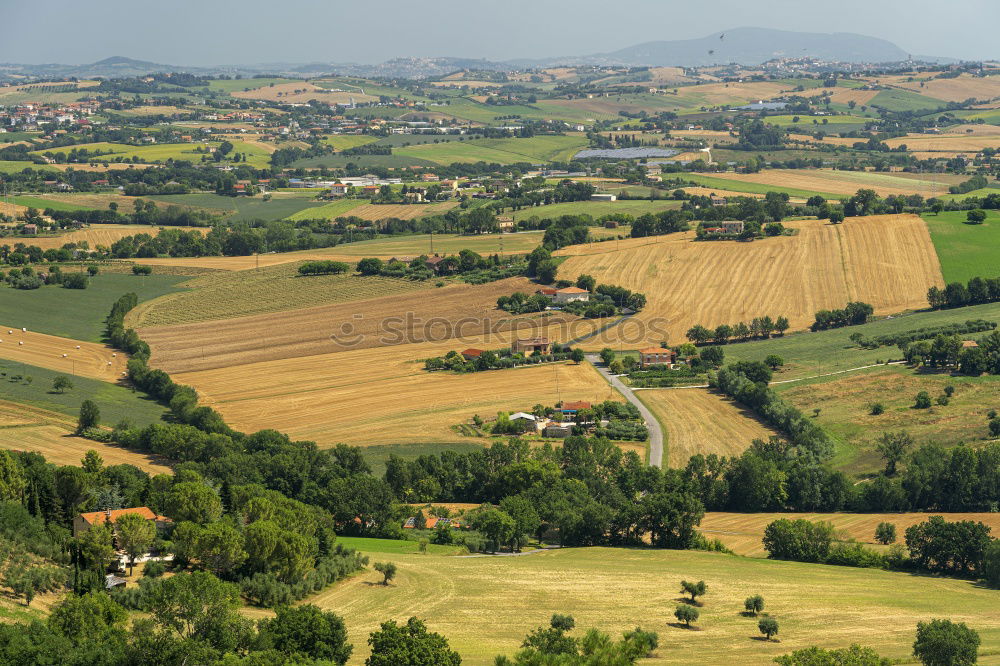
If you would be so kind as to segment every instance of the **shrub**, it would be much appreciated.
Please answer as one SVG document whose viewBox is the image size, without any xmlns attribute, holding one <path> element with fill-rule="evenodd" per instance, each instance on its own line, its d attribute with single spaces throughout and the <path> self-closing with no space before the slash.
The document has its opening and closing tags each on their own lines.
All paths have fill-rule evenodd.
<svg viewBox="0 0 1000 666">
<path fill-rule="evenodd" d="M 89 282 L 88 277 L 83 273 L 68 273 L 63 276 L 62 281 L 62 287 L 70 289 L 86 289 Z"/>
<path fill-rule="evenodd" d="M 133 275 L 148 275 L 152 274 L 152 267 L 147 265 L 133 265 L 132 270 Z"/>
<path fill-rule="evenodd" d="M 166 566 L 164 563 L 156 561 L 151 561 L 146 563 L 143 572 L 143 577 L 154 578 L 161 577 L 166 571 Z"/>
<path fill-rule="evenodd" d="M 925 391 L 920 391 L 915 397 L 914 409 L 926 409 L 931 407 L 931 400 L 929 394 Z"/>
<path fill-rule="evenodd" d="M 870 410 L 870 414 L 875 416 L 882 415 L 885 410 L 884 404 L 880 402 L 876 402 L 871 405 Z"/>
</svg>

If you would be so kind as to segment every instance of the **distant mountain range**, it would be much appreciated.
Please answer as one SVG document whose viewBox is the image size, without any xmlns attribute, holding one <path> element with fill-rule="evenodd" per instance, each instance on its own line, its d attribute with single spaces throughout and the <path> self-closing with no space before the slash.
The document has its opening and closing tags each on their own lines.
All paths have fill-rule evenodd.
<svg viewBox="0 0 1000 666">
<path fill-rule="evenodd" d="M 118 56 L 83 65 L 45 64 L 0 64 L 0 80 L 16 75 L 51 77 L 127 77 L 159 72 L 185 72 L 208 75 L 227 74 L 231 75 L 280 74 L 310 76 L 332 73 L 360 76 L 387 76 L 417 78 L 439 76 L 462 69 L 494 70 L 499 71 L 569 65 L 673 66 L 693 67 L 732 63 L 753 66 L 778 58 L 810 58 L 845 63 L 892 63 L 906 60 L 911 56 L 890 41 L 852 33 L 811 33 L 747 27 L 713 34 L 699 39 L 649 42 L 606 53 L 529 60 L 517 59 L 503 62 L 451 57 L 419 58 L 397 58 L 378 64 L 324 62 L 304 63 L 278 63 L 193 67 L 155 63 Z M 915 60 L 943 63 L 958 62 L 951 58 L 915 56 Z"/>
</svg>

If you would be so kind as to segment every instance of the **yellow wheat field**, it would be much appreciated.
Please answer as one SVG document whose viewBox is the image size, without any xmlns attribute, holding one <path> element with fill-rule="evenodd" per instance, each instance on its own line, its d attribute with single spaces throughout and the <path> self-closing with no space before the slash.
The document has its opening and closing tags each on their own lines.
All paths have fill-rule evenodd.
<svg viewBox="0 0 1000 666">
<path fill-rule="evenodd" d="M 123 376 L 128 357 L 123 353 L 101 344 L 85 342 L 28 331 L 24 332 L 16 325 L 0 325 L 0 358 L 65 373 L 107 381 L 115 382 Z"/>
<path fill-rule="evenodd" d="M 841 226 L 819 221 L 789 223 L 799 229 L 799 234 L 747 242 L 731 241 L 694 241 L 692 232 L 619 242 L 620 249 L 602 244 L 568 247 L 556 253 L 568 257 L 560 267 L 560 276 L 569 280 L 588 273 L 600 283 L 617 284 L 646 294 L 647 307 L 625 323 L 582 344 L 594 349 L 607 345 L 635 348 L 665 340 L 675 344 L 685 341 L 685 332 L 696 323 L 712 327 L 725 323 L 731 324 L 766 315 L 788 317 L 793 331 L 807 326 L 818 309 L 843 307 L 849 301 L 861 300 L 872 304 L 878 314 L 887 314 L 926 306 L 926 291 L 932 285 L 944 285 L 939 263 L 924 221 L 912 214 L 850 218 Z"/>
<path fill-rule="evenodd" d="M 831 522 L 839 533 L 839 538 L 846 540 L 852 539 L 873 545 L 875 529 L 880 522 L 889 522 L 896 526 L 898 540 L 902 542 L 906 528 L 925 521 L 933 514 L 927 513 L 893 513 L 871 514 L 836 513 L 743 513 L 707 512 L 698 529 L 709 538 L 717 538 L 738 554 L 750 557 L 767 557 L 762 542 L 765 529 L 771 522 L 784 518 L 792 520 L 800 519 Z M 950 513 L 942 515 L 949 521 L 973 520 L 991 526 L 993 535 L 1000 532 L 1000 513 Z"/>
<path fill-rule="evenodd" d="M 231 93 L 233 97 L 245 99 L 256 99 L 270 101 L 295 102 L 307 102 L 311 100 L 318 100 L 322 102 L 348 104 L 352 99 L 357 103 L 376 101 L 378 98 L 363 94 L 358 91 L 334 92 L 305 81 L 297 81 L 258 88 L 247 91 L 239 91 Z"/>
<path fill-rule="evenodd" d="M 693 388 L 689 389 L 661 389 L 639 390 L 637 394 L 653 413 L 665 431 L 669 466 L 681 468 L 686 465 L 691 456 L 698 454 L 715 454 L 721 456 L 738 456 L 749 447 L 754 439 L 766 440 L 777 433 L 760 422 L 746 409 L 724 396 L 705 389 Z"/>
<path fill-rule="evenodd" d="M 144 233 L 155 237 L 161 229 L 175 229 L 187 232 L 194 231 L 205 233 L 209 229 L 194 227 L 158 227 L 146 225 L 126 225 L 102 224 L 56 236 L 40 236 L 23 242 L 45 249 L 58 249 L 69 243 L 78 243 L 86 241 L 91 251 L 100 245 L 110 247 L 114 242 L 126 237 Z"/>
<path fill-rule="evenodd" d="M 48 462 L 60 465 L 79 465 L 88 450 L 95 450 L 102 458 L 106 466 L 130 464 L 152 475 L 159 474 L 171 474 L 171 468 L 156 457 L 78 437 L 72 435 L 72 428 L 56 425 L 31 425 L 9 428 L 0 428 L 0 448 L 17 451 L 35 452 L 44 456 Z"/>
<path fill-rule="evenodd" d="M 529 409 L 537 403 L 551 405 L 560 400 L 600 401 L 620 398 L 589 363 L 550 364 L 509 370 L 463 374 L 424 371 L 420 359 L 469 346 L 484 344 L 471 338 L 459 346 L 453 341 L 367 349 L 253 363 L 217 369 L 173 374 L 176 382 L 193 386 L 202 397 L 202 402 L 217 409 L 231 426 L 244 431 L 272 428 L 288 433 L 292 438 L 311 440 L 325 447 L 341 443 L 363 446 L 408 443 L 478 442 L 455 432 L 451 427 L 469 421 L 474 414 L 491 418 L 496 412 Z M 489 346 L 498 347 L 503 344 L 495 338 Z"/>
<path fill-rule="evenodd" d="M 963 74 L 956 78 L 924 80 L 921 87 L 921 80 L 908 81 L 906 75 L 882 81 L 897 87 L 904 88 L 923 95 L 950 102 L 963 102 L 971 98 L 979 100 L 991 100 L 1000 96 L 1000 76 L 980 77 L 974 77 L 968 74 Z"/>
</svg>

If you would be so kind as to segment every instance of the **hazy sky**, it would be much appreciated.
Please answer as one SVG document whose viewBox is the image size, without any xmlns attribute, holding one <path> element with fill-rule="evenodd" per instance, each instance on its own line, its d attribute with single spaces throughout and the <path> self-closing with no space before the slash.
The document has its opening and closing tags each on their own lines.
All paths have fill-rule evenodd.
<svg viewBox="0 0 1000 666">
<path fill-rule="evenodd" d="M 1000 21 L 1000 0 L 761 0 L 630 0 L 626 3 L 603 0 L 466 0 L 458 2 L 416 2 L 409 0 L 147 0 L 0 0 L 0 62 L 83 64 L 116 55 L 177 65 L 247 64 L 267 62 L 378 62 L 398 56 L 455 56 L 499 60 L 606 52 L 650 40 L 695 38 L 735 27 L 756 26 L 819 32 L 856 32 L 890 40 L 911 53 L 973 59 L 1000 58 L 1000 46 L 994 38 Z"/>
</svg>

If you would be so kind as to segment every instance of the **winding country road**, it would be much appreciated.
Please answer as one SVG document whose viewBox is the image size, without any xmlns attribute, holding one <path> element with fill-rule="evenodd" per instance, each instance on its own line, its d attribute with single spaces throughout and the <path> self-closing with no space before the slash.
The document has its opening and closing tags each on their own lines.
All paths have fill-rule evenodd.
<svg viewBox="0 0 1000 666">
<path fill-rule="evenodd" d="M 663 432 L 659 422 L 643 403 L 639 400 L 630 387 L 626 386 L 619 378 L 611 374 L 606 367 L 602 365 L 599 356 L 595 354 L 587 354 L 586 358 L 605 378 L 615 388 L 631 403 L 636 406 L 646 423 L 649 436 L 649 464 L 658 467 L 662 467 L 663 447 Z"/>
</svg>

